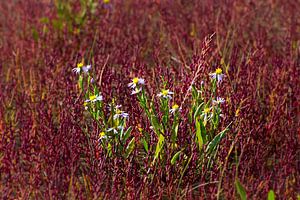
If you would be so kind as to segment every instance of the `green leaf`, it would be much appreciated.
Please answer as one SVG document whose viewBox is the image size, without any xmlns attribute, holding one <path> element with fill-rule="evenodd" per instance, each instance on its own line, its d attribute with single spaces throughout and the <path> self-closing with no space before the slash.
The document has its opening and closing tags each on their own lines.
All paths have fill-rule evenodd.
<svg viewBox="0 0 300 200">
<path fill-rule="evenodd" d="M 195 86 L 192 86 L 192 95 L 193 99 L 197 99 L 198 95 L 198 92 Z"/>
<path fill-rule="evenodd" d="M 160 133 L 160 127 L 161 127 L 156 116 L 155 115 L 151 115 L 150 118 L 150 120 L 156 134 L 159 135 Z"/>
<path fill-rule="evenodd" d="M 40 18 L 40 23 L 47 24 L 49 23 L 49 18 L 45 17 L 41 17 L 43 18 Z"/>
<path fill-rule="evenodd" d="M 270 190 L 268 193 L 268 200 L 275 200 L 275 194 L 273 190 Z"/>
<path fill-rule="evenodd" d="M 203 143 L 203 138 L 201 132 L 201 127 L 200 123 L 196 118 L 195 124 L 196 122 L 196 134 L 198 142 L 199 149 L 200 151 L 203 147 L 204 141 Z"/>
<path fill-rule="evenodd" d="M 206 152 L 210 152 L 214 150 L 219 144 L 221 140 L 226 134 L 229 129 L 227 128 L 225 128 L 225 129 L 215 136 L 213 139 L 208 145 L 206 149 Z"/>
<path fill-rule="evenodd" d="M 134 149 L 135 145 L 135 139 L 134 136 L 128 144 L 126 150 L 126 158 L 128 158 L 130 154 L 131 154 Z"/>
<path fill-rule="evenodd" d="M 247 196 L 246 191 L 242 184 L 240 183 L 238 179 L 235 180 L 235 185 L 238 193 L 241 199 L 243 200 L 247 200 Z"/>
<path fill-rule="evenodd" d="M 54 28 L 54 29 L 61 30 L 63 29 L 63 25 L 64 26 L 62 21 L 54 19 L 53 21 L 52 19 L 52 24 Z"/>
<path fill-rule="evenodd" d="M 178 159 L 182 151 L 181 150 L 179 151 L 172 157 L 171 161 L 171 165 L 174 165 L 175 163 Z"/>
<path fill-rule="evenodd" d="M 162 118 L 163 123 L 166 127 L 168 123 L 168 116 L 166 115 L 165 114 Z"/>
<path fill-rule="evenodd" d="M 172 127 L 172 131 L 171 140 L 174 144 L 176 142 L 178 133 L 179 124 L 177 120 L 178 119 L 174 119 L 174 120 Z"/>
<path fill-rule="evenodd" d="M 37 28 L 32 28 L 32 36 L 35 42 L 37 42 L 39 38 L 39 34 L 37 30 L 35 29 Z"/>
<path fill-rule="evenodd" d="M 98 3 L 96 2 L 92 3 L 91 2 L 90 11 L 93 15 L 94 13 L 95 15 L 96 11 Z"/>
<path fill-rule="evenodd" d="M 147 141 L 143 138 L 141 140 L 143 144 L 145 150 L 148 154 L 149 148 L 148 150 L 148 145 Z"/>
<path fill-rule="evenodd" d="M 132 126 L 131 128 L 130 126 L 122 136 L 122 140 L 125 144 L 126 141 L 129 137 L 132 130 Z"/>
<path fill-rule="evenodd" d="M 197 108 L 195 112 L 194 113 L 194 119 L 196 119 L 201 113 L 203 104 L 205 103 L 203 101 Z"/>
<path fill-rule="evenodd" d="M 83 76 L 81 75 L 80 74 L 78 82 L 79 84 L 80 89 L 83 90 Z"/>
<path fill-rule="evenodd" d="M 156 147 L 155 154 L 153 162 L 157 159 L 163 147 L 165 138 L 161 133 L 159 136 L 159 137 Z"/>
</svg>

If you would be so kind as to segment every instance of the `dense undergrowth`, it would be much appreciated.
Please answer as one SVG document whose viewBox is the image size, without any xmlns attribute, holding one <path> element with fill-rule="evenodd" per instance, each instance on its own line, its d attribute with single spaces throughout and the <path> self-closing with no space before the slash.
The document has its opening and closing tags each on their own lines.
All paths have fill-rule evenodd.
<svg viewBox="0 0 300 200">
<path fill-rule="evenodd" d="M 299 126 L 300 4 L 295 1 L 200 1 L 134 1 L 58 0 L 52 1 L 17 0 L 0 2 L 0 89 L 0 196 L 4 199 L 116 199 L 120 198 L 137 199 L 187 198 L 206 199 L 232 199 L 236 198 L 265 199 L 274 191 L 277 199 L 298 199 L 300 194 L 299 169 Z M 74 73 L 73 68 L 80 68 L 80 73 Z M 222 81 L 215 77 L 222 74 Z"/>
</svg>

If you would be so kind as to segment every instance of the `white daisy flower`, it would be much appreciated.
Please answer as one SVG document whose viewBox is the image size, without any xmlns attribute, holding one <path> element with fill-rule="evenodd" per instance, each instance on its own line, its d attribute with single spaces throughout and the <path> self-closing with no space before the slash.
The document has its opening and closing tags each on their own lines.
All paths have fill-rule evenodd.
<svg viewBox="0 0 300 200">
<path fill-rule="evenodd" d="M 81 70 L 81 68 L 80 68 L 76 67 L 78 68 L 74 68 L 71 70 L 77 74 L 79 74 Z"/>
<path fill-rule="evenodd" d="M 175 103 L 172 107 L 172 110 L 171 108 L 169 112 L 172 114 L 176 112 L 178 110 L 180 110 L 179 106 L 176 104 Z"/>
<path fill-rule="evenodd" d="M 212 79 L 216 79 L 218 83 L 221 83 L 223 79 L 224 75 L 223 73 L 222 75 L 222 69 L 221 68 L 217 68 L 214 73 L 211 73 L 209 74 Z"/>
<path fill-rule="evenodd" d="M 71 70 L 77 74 L 79 74 L 81 71 L 82 66 L 83 68 L 83 62 L 79 63 L 78 63 L 76 68 L 74 68 Z"/>
<path fill-rule="evenodd" d="M 135 88 L 131 93 L 131 95 L 137 94 L 141 92 L 142 90 L 142 88 Z"/>
<path fill-rule="evenodd" d="M 136 78 L 133 78 L 131 83 L 128 84 L 128 88 L 129 87 L 133 89 L 137 87 L 139 85 L 145 85 L 145 80 L 144 79 L 135 77 Z"/>
<path fill-rule="evenodd" d="M 91 102 L 102 101 L 103 100 L 103 96 L 101 95 L 93 95 L 89 97 L 90 98 L 85 101 L 86 102 Z"/>
<path fill-rule="evenodd" d="M 99 135 L 99 140 L 106 139 L 107 137 L 105 133 L 106 132 L 101 132 Z"/>
<path fill-rule="evenodd" d="M 204 109 L 201 116 L 203 116 L 204 122 L 205 125 L 206 123 L 212 116 L 211 109 L 213 108 L 204 108 Z"/>
<path fill-rule="evenodd" d="M 78 63 L 76 68 L 73 68 L 72 71 L 76 73 L 77 74 L 78 74 L 82 71 L 85 73 L 89 73 L 87 72 L 91 69 L 91 65 L 84 66 L 83 62 L 79 63 Z"/>
<path fill-rule="evenodd" d="M 118 111 L 117 109 L 116 114 L 114 114 L 113 118 L 114 120 L 120 118 L 120 117 L 123 118 L 128 118 L 129 116 L 129 114 L 123 111 L 119 110 Z"/>
<path fill-rule="evenodd" d="M 169 99 L 172 99 L 172 96 L 170 95 L 174 94 L 174 93 L 168 90 L 162 89 L 161 92 L 156 96 Z"/>
<path fill-rule="evenodd" d="M 212 100 L 212 103 L 215 105 L 221 104 L 225 102 L 224 98 L 219 97 L 218 96 L 216 100 Z"/>
</svg>

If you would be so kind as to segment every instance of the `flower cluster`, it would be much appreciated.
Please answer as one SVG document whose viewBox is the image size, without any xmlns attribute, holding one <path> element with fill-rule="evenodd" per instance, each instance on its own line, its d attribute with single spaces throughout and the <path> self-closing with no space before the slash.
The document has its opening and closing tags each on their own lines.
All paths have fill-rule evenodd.
<svg viewBox="0 0 300 200">
<path fill-rule="evenodd" d="M 131 95 L 137 94 L 138 93 L 142 91 L 142 85 L 145 85 L 145 80 L 141 78 L 136 77 L 131 80 L 133 81 L 129 83 L 128 86 L 129 87 L 132 89 Z"/>
<path fill-rule="evenodd" d="M 85 67 L 83 62 L 79 63 L 78 63 L 76 68 L 74 68 L 71 70 L 77 74 L 80 74 L 82 70 L 86 75 L 88 73 L 91 68 L 91 65 L 86 65 Z"/>
</svg>

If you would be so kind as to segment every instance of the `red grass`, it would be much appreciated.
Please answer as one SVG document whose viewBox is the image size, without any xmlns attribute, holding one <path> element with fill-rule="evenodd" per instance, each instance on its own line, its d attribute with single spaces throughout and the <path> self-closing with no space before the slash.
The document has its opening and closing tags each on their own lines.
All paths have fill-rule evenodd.
<svg viewBox="0 0 300 200">
<path fill-rule="evenodd" d="M 216 199 L 218 184 L 213 183 L 198 187 L 197 185 L 221 180 L 221 173 L 223 169 L 221 198 L 232 199 L 237 197 L 234 185 L 235 176 L 244 184 L 249 199 L 258 199 L 265 198 L 269 190 L 273 189 L 279 199 L 295 198 L 300 193 L 299 170 L 299 118 L 300 20 L 300 5 L 294 1 L 228 1 L 224 3 L 217 1 L 132 1 L 112 1 L 108 10 L 100 1 L 95 14 L 88 13 L 85 22 L 81 27 L 70 20 L 72 27 L 80 28 L 80 32 L 56 29 L 50 24 L 42 24 L 40 18 L 47 17 L 50 22 L 58 18 L 54 5 L 48 1 L 40 2 L 30 0 L 26 1 L 1 1 L 0 6 L 0 68 L 1 72 L 0 87 L 0 139 L 0 193 L 1 198 L 41 199 L 58 198 L 76 198 L 91 199 L 99 197 L 112 199 L 121 197 L 130 199 L 175 197 L 180 176 L 178 169 L 169 165 L 158 164 L 155 169 L 150 167 L 149 161 L 140 152 L 141 144 L 128 160 L 104 157 L 97 145 L 97 126 L 84 111 L 77 87 L 77 77 L 70 71 L 83 57 L 88 58 L 92 48 L 91 59 L 96 80 L 106 100 L 116 97 L 118 102 L 131 114 L 130 125 L 135 126 L 139 124 L 148 131 L 150 124 L 142 117 L 142 111 L 128 89 L 127 84 L 134 75 L 146 78 L 149 94 L 156 94 L 162 86 L 161 79 L 167 80 L 169 88 L 174 88 L 176 93 L 175 102 L 181 102 L 194 74 L 200 60 L 204 62 L 203 73 L 197 84 L 202 80 L 207 80 L 207 74 L 220 65 L 225 71 L 227 63 L 226 79 L 219 94 L 228 100 L 224 109 L 226 115 L 223 126 L 234 120 L 234 124 L 226 138 L 220 145 L 217 163 L 211 171 L 197 168 L 193 158 L 181 184 L 182 194 L 186 198 L 199 198 Z M 205 37 L 215 33 L 206 56 L 201 56 L 201 50 Z M 180 144 L 191 140 L 182 127 L 179 134 Z M 145 180 L 146 174 L 143 169 L 150 168 L 156 174 L 151 182 Z M 226 157 L 233 142 L 235 144 L 227 162 Z M 134 127 L 133 135 L 140 136 L 138 129 Z M 80 4 L 74 3 L 73 8 L 80 11 Z M 187 150 L 193 153 L 197 148 Z"/>
</svg>

